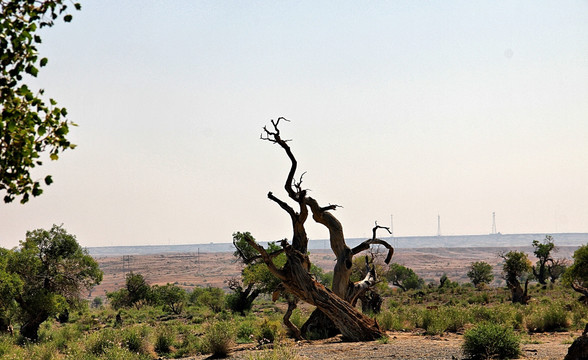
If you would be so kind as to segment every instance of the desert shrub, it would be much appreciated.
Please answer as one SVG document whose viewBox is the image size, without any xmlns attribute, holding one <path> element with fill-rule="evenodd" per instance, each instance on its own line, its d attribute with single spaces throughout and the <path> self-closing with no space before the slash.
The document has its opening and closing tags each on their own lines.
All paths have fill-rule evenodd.
<svg viewBox="0 0 588 360">
<path fill-rule="evenodd" d="M 247 321 L 247 320 L 240 323 L 236 335 L 238 344 L 239 343 L 247 343 L 252 342 L 252 339 L 256 330 L 256 326 L 255 328 L 253 321 Z"/>
<path fill-rule="evenodd" d="M 17 345 L 15 341 L 15 337 L 13 337 L 6 335 L 0 335 L 0 359 L 22 359 L 27 357 L 23 348 Z"/>
<path fill-rule="evenodd" d="M 139 354 L 150 354 L 149 344 L 146 339 L 148 332 L 146 327 L 131 327 L 123 330 L 122 333 L 122 345 L 131 352 Z"/>
<path fill-rule="evenodd" d="M 386 331 L 391 330 L 398 331 L 403 330 L 402 322 L 399 316 L 389 311 L 384 311 L 377 315 L 376 319 L 377 319 L 378 323 L 382 329 Z"/>
<path fill-rule="evenodd" d="M 471 322 L 471 318 L 468 310 L 460 307 L 444 307 L 441 312 L 442 316 L 445 317 L 445 331 L 453 332 L 457 332 L 463 329 L 465 325 Z"/>
<path fill-rule="evenodd" d="M 533 332 L 565 331 L 569 328 L 570 324 L 568 320 L 568 312 L 561 305 L 556 303 L 538 307 L 526 318 L 526 324 L 528 331 Z"/>
<path fill-rule="evenodd" d="M 190 302 L 196 305 L 209 307 L 213 312 L 217 313 L 221 312 L 225 305 L 225 295 L 223 290 L 219 288 L 211 287 L 205 288 L 195 288 L 188 296 Z"/>
<path fill-rule="evenodd" d="M 81 338 L 82 334 L 78 327 L 72 326 L 65 326 L 56 331 L 53 336 L 53 342 L 59 351 L 64 352 L 71 344 L 76 343 L 79 338 Z"/>
<path fill-rule="evenodd" d="M 54 343 L 50 342 L 51 343 L 45 343 L 34 345 L 30 345 L 28 348 L 28 352 L 27 357 L 31 359 L 40 360 L 52 360 L 60 358 L 59 352 Z"/>
<path fill-rule="evenodd" d="M 488 293 L 487 292 L 483 292 L 478 294 L 473 294 L 468 297 L 467 302 L 470 304 L 487 304 L 490 302 L 490 298 Z"/>
<path fill-rule="evenodd" d="M 258 342 L 263 343 L 272 343 L 281 337 L 283 330 L 280 321 L 276 320 L 268 320 L 266 317 L 259 325 L 256 334 L 256 338 Z"/>
<path fill-rule="evenodd" d="M 393 299 L 389 299 L 388 304 L 388 308 L 392 310 L 398 308 L 401 304 L 400 302 Z"/>
<path fill-rule="evenodd" d="M 108 349 L 115 345 L 115 332 L 111 329 L 105 329 L 100 331 L 93 333 L 87 338 L 86 343 L 86 348 L 91 354 L 98 355 L 102 355 L 106 353 Z"/>
<path fill-rule="evenodd" d="M 433 335 L 439 335 L 443 333 L 447 328 L 448 320 L 441 312 L 427 309 L 422 312 L 422 315 L 416 325 L 419 329 L 420 328 L 424 329 L 426 334 Z"/>
<path fill-rule="evenodd" d="M 171 327 L 163 327 L 157 331 L 155 340 L 154 345 L 154 349 L 157 354 L 161 355 L 170 353 L 175 340 L 175 333 Z"/>
<path fill-rule="evenodd" d="M 210 324 L 206 327 L 203 343 L 204 350 L 208 353 L 212 353 L 214 356 L 221 357 L 226 356 L 232 347 L 235 340 L 235 330 L 231 321 L 217 321 Z"/>
<path fill-rule="evenodd" d="M 175 353 L 175 356 L 180 357 L 186 357 L 195 355 L 203 351 L 202 349 L 203 347 L 201 338 L 196 334 L 192 332 L 187 332 L 183 334 L 181 343 L 179 343 L 179 346 Z"/>
<path fill-rule="evenodd" d="M 295 309 L 290 317 L 290 321 L 296 326 L 300 329 L 304 323 L 305 323 L 309 316 L 302 313 L 303 312 L 299 309 Z"/>
<path fill-rule="evenodd" d="M 14 344 L 9 336 L 0 336 L 0 357 L 2 357 L 10 352 Z"/>
<path fill-rule="evenodd" d="M 520 347 L 520 338 L 514 333 L 513 328 L 493 323 L 483 323 L 465 332 L 464 337 L 463 351 L 466 356 L 471 359 L 508 359 L 518 357 L 521 352 Z"/>
</svg>

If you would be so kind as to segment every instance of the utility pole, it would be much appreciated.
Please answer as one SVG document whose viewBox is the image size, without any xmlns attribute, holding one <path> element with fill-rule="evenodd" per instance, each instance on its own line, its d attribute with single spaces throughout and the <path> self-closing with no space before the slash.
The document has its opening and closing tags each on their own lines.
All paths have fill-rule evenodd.
<svg viewBox="0 0 588 360">
<path fill-rule="evenodd" d="M 497 234 L 497 231 L 495 217 L 495 212 L 493 212 L 492 215 L 492 227 L 491 234 Z"/>
<path fill-rule="evenodd" d="M 441 227 L 440 220 L 440 216 L 438 213 L 438 225 L 437 236 L 441 236 Z"/>
</svg>

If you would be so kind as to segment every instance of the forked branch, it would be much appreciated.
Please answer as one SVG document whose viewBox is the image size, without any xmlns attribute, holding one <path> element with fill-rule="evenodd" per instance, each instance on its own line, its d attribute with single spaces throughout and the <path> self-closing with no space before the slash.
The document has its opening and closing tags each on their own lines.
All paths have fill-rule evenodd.
<svg viewBox="0 0 588 360">
<path fill-rule="evenodd" d="M 391 234 L 391 230 L 387 227 L 379 226 L 376 221 L 375 227 L 372 229 L 373 235 L 372 239 L 369 239 L 363 242 L 352 249 L 352 254 L 355 255 L 365 250 L 369 249 L 371 245 L 378 244 L 376 245 L 381 245 L 388 249 L 388 253 L 385 260 L 385 264 L 389 264 L 394 253 L 394 248 L 387 242 L 383 240 L 376 238 L 376 233 L 378 229 L 385 229 Z"/>
</svg>

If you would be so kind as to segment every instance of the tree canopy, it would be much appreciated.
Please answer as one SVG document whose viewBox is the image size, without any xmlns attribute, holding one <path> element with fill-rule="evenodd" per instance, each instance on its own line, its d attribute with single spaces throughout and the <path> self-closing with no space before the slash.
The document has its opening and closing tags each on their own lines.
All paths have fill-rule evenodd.
<svg viewBox="0 0 588 360">
<path fill-rule="evenodd" d="M 530 298 L 527 295 L 527 288 L 532 269 L 532 265 L 526 253 L 519 251 L 511 251 L 500 256 L 504 259 L 503 270 L 503 275 L 506 281 L 508 287 L 511 291 L 512 295 L 512 302 L 526 304 Z M 525 282 L 525 286 L 524 291 L 521 285 L 522 280 Z"/>
<path fill-rule="evenodd" d="M 58 160 L 60 152 L 76 147 L 66 138 L 70 127 L 75 124 L 66 119 L 67 109 L 56 106 L 57 102 L 53 99 L 46 100 L 43 96 L 45 90 L 34 91 L 24 82 L 29 77 L 36 77 L 40 68 L 48 64 L 48 59 L 39 57 L 37 46 L 42 42 L 38 29 L 54 26 L 54 21 L 62 17 L 65 22 L 72 21 L 72 15 L 67 13 L 69 1 L 56 0 L 19 1 L 0 0 L 0 180 L 0 191 L 5 192 L 4 202 L 11 202 L 20 195 L 20 203 L 26 203 L 31 196 L 38 196 L 43 192 L 41 181 L 47 186 L 53 182 L 51 175 L 47 175 L 41 180 L 35 179 L 31 173 L 32 169 L 43 163 L 42 154 L 46 153 L 51 160 Z M 76 10 L 82 9 L 79 3 L 71 3 Z"/>
<path fill-rule="evenodd" d="M 52 316 L 79 305 L 82 290 L 87 290 L 100 283 L 103 275 L 96 261 L 78 243 L 74 235 L 68 234 L 62 226 L 55 225 L 49 230 L 39 229 L 27 232 L 25 241 L 20 243 L 19 247 L 13 250 L 2 250 L 6 256 L 6 267 L 4 272 L 10 275 L 13 280 L 12 293 L 18 306 L 18 315 L 22 322 L 21 333 L 25 338 L 36 340 L 40 324 Z M 2 272 L 0 265 L 0 277 Z"/>
<path fill-rule="evenodd" d="M 549 268 L 553 263 L 553 259 L 550 253 L 557 251 L 557 249 L 554 243 L 552 236 L 547 235 L 542 243 L 537 240 L 533 240 L 532 245 L 534 249 L 534 253 L 538 260 L 535 266 L 533 266 L 533 273 L 538 282 L 545 286 L 549 277 Z"/>
<path fill-rule="evenodd" d="M 575 290 L 583 295 L 583 301 L 588 303 L 588 244 L 585 244 L 576 250 L 573 255 L 574 263 L 568 267 L 563 276 L 563 281 Z"/>
<path fill-rule="evenodd" d="M 492 272 L 492 266 L 484 261 L 479 261 L 477 262 L 473 262 L 470 266 L 467 275 L 475 286 L 477 286 L 483 283 L 488 284 L 495 278 Z"/>
</svg>

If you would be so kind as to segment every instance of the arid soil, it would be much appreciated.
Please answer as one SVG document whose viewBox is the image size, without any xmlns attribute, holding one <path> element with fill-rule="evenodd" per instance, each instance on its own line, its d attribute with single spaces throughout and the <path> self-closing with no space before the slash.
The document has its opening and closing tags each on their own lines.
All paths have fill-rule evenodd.
<svg viewBox="0 0 588 360">
<path fill-rule="evenodd" d="M 150 284 L 158 284 L 175 283 L 189 290 L 198 286 L 203 287 L 210 286 L 227 288 L 225 282 L 228 278 L 240 276 L 241 267 L 230 252 L 221 253 L 186 253 L 134 256 L 102 257 L 96 258 L 104 274 L 103 282 L 92 291 L 90 298 L 99 296 L 104 297 L 106 291 L 110 292 L 122 288 L 125 283 L 125 275 L 130 271 L 142 274 Z M 428 282 L 436 282 L 445 272 L 452 281 L 467 282 L 467 267 L 474 261 L 485 261 L 494 266 L 496 282 L 500 282 L 500 259 L 497 254 L 510 249 L 500 248 L 474 247 L 470 248 L 441 248 L 397 249 L 391 261 L 408 266 Z M 327 272 L 333 269 L 335 262 L 334 254 L 328 250 L 314 250 L 310 256 L 312 262 Z M 570 258 L 576 247 L 561 247 L 556 257 Z M 523 248 L 528 254 L 532 255 L 532 248 Z"/>
<path fill-rule="evenodd" d="M 326 340 L 316 341 L 304 341 L 294 344 L 289 352 L 297 354 L 300 359 L 324 360 L 385 359 L 419 360 L 464 359 L 461 347 L 464 338 L 460 335 L 450 334 L 439 336 L 427 336 L 416 333 L 408 333 L 388 332 L 389 340 L 386 344 L 379 341 L 355 343 L 344 342 L 338 337 Z M 528 338 L 526 344 L 522 344 L 522 355 L 520 359 L 560 360 L 564 358 L 571 340 L 580 335 L 579 331 L 572 336 L 568 333 L 538 334 Z M 253 345 L 239 345 L 234 350 L 227 359 L 248 359 L 265 350 L 258 349 Z M 201 360 L 209 358 L 209 356 L 202 355 L 185 359 Z"/>
<path fill-rule="evenodd" d="M 143 274 L 150 284 L 175 283 L 189 290 L 198 286 L 226 287 L 225 280 L 240 275 L 241 266 L 235 262 L 232 253 L 190 253 L 96 258 L 105 274 L 102 284 L 94 289 L 89 298 L 99 296 L 104 297 L 106 292 L 116 290 L 124 286 L 126 273 L 130 271 Z M 354 343 L 342 342 L 339 337 L 320 341 L 305 341 L 294 344 L 289 351 L 295 352 L 301 359 L 421 359 L 425 360 L 442 359 L 463 359 L 461 345 L 463 341 L 462 334 L 448 334 L 441 336 L 427 336 L 417 333 L 408 333 L 388 332 L 389 340 L 386 344 L 378 341 L 372 342 Z M 493 265 L 495 274 L 500 275 L 500 259 L 497 254 L 510 249 L 500 248 L 478 248 L 443 248 L 397 249 L 392 261 L 408 266 L 427 281 L 438 281 L 442 274 L 446 273 L 452 281 L 467 282 L 467 267 L 474 261 L 485 261 Z M 572 340 L 581 333 L 571 333 L 535 334 L 525 339 L 523 347 L 523 359 L 563 359 Z M 311 253 L 311 261 L 326 271 L 332 270 L 335 260 L 331 251 L 323 250 Z M 246 359 L 263 350 L 256 349 L 255 345 L 248 344 L 236 346 L 228 359 Z M 576 247 L 562 247 L 555 257 L 570 258 Z M 197 356 L 189 359 L 200 360 L 209 358 L 206 356 Z M 532 255 L 531 247 L 521 249 Z M 498 283 L 501 276 L 496 276 Z"/>
</svg>

